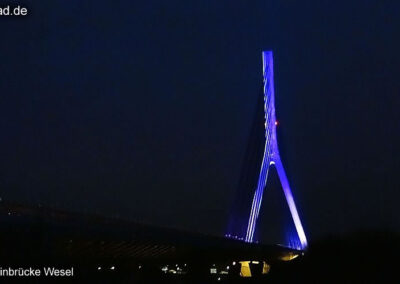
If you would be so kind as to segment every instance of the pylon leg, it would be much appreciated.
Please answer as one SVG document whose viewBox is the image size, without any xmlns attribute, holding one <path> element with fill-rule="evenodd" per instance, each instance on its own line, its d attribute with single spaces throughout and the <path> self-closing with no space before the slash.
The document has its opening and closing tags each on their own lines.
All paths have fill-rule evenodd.
<svg viewBox="0 0 400 284">
<path fill-rule="evenodd" d="M 289 184 L 286 174 L 281 161 L 280 157 L 279 157 L 273 162 L 275 162 L 275 166 L 277 170 L 278 174 L 284 193 L 293 221 L 299 238 L 301 245 L 301 249 L 305 249 L 307 246 L 307 241 L 303 228 L 301 221 L 299 217 L 297 209 L 294 200 Z"/>
<path fill-rule="evenodd" d="M 258 217 L 262 201 L 263 193 L 266 183 L 268 175 L 269 166 L 269 162 L 270 158 L 267 152 L 264 152 L 264 158 L 262 163 L 260 175 L 255 193 L 253 199 L 249 219 L 246 233 L 245 242 L 253 242 L 253 238 Z"/>
</svg>

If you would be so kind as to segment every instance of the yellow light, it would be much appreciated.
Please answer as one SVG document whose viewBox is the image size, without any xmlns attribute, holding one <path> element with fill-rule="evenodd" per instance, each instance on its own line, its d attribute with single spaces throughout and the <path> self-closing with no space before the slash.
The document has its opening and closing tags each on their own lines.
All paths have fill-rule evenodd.
<svg viewBox="0 0 400 284">
<path fill-rule="evenodd" d="M 269 273 L 270 269 L 270 265 L 268 265 L 264 260 L 263 265 L 263 267 L 262 274 L 266 274 Z"/>
<path fill-rule="evenodd" d="M 240 276 L 243 277 L 252 277 L 252 276 L 249 264 L 251 262 L 249 261 L 243 261 L 239 262 L 241 265 Z"/>
<path fill-rule="evenodd" d="M 290 261 L 298 257 L 300 255 L 292 252 L 290 252 L 280 257 L 280 260 L 285 261 Z"/>
</svg>

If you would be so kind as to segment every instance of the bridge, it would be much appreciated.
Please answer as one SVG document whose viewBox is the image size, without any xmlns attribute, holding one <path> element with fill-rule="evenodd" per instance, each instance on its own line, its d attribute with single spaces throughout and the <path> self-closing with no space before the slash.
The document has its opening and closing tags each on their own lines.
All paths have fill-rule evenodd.
<svg viewBox="0 0 400 284">
<path fill-rule="evenodd" d="M 257 141 L 264 141 L 264 147 L 247 147 L 253 152 L 253 156 L 260 159 L 260 165 L 251 159 L 245 165 L 245 173 L 240 182 L 238 200 L 240 206 L 234 208 L 233 215 L 229 223 L 229 230 L 225 238 L 214 236 L 187 232 L 166 228 L 159 228 L 115 218 L 67 212 L 41 206 L 28 206 L 0 201 L 0 258 L 10 266 L 37 266 L 49 264 L 66 266 L 73 265 L 81 276 L 91 281 L 95 278 L 98 284 L 108 275 L 115 280 L 116 270 L 119 277 L 143 277 L 147 281 L 159 273 L 183 275 L 193 273 L 195 279 L 211 275 L 216 282 L 223 278 L 237 276 L 246 277 L 257 271 L 261 274 L 269 274 L 269 267 L 295 258 L 303 254 L 302 250 L 307 249 L 307 241 L 280 156 L 277 143 L 273 71 L 273 61 L 272 52 L 267 51 L 263 53 L 263 118 L 256 115 L 257 123 L 265 122 L 265 131 L 258 131 L 257 126 L 253 130 Z M 271 167 L 276 168 L 297 234 L 297 241 L 291 241 L 284 246 L 273 244 L 258 244 L 254 238 L 263 197 Z M 253 178 L 249 178 L 249 172 L 258 174 Z M 144 274 L 140 274 L 145 268 L 149 270 Z"/>
</svg>

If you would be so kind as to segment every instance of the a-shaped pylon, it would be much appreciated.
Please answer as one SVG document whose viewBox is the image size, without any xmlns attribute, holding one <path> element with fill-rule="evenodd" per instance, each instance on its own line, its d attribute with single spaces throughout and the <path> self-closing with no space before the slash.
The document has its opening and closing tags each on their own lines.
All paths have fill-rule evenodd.
<svg viewBox="0 0 400 284">
<path fill-rule="evenodd" d="M 264 82 L 263 86 L 264 100 L 265 124 L 265 141 L 264 154 L 260 172 L 256 188 L 253 199 L 247 227 L 245 242 L 253 242 L 253 238 L 262 201 L 263 193 L 267 183 L 268 173 L 270 167 L 275 165 L 284 193 L 300 242 L 300 247 L 296 247 L 299 249 L 305 249 L 307 246 L 307 241 L 289 184 L 279 153 L 276 132 L 277 122 L 275 114 L 274 82 L 273 75 L 273 56 L 272 51 L 265 51 L 262 53 L 263 63 L 263 74 Z"/>
</svg>

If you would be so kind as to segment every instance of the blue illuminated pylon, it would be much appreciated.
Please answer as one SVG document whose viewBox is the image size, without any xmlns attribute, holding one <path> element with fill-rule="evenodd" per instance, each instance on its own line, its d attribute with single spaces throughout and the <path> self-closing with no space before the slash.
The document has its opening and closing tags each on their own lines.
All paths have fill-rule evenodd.
<svg viewBox="0 0 400 284">
<path fill-rule="evenodd" d="M 307 247 L 307 241 L 298 213 L 289 184 L 285 171 L 283 167 L 278 148 L 276 131 L 277 123 L 275 112 L 274 84 L 273 75 L 273 58 L 272 51 L 265 51 L 262 53 L 263 61 L 263 73 L 264 83 L 263 87 L 264 99 L 265 125 L 265 136 L 266 140 L 264 150 L 264 154 L 260 172 L 255 192 L 253 198 L 245 239 L 246 242 L 253 242 L 253 239 L 257 221 L 262 201 L 263 192 L 266 186 L 267 182 L 269 167 L 274 166 L 276 168 L 293 221 L 300 241 L 300 246 L 295 248 L 304 249 Z"/>
</svg>

